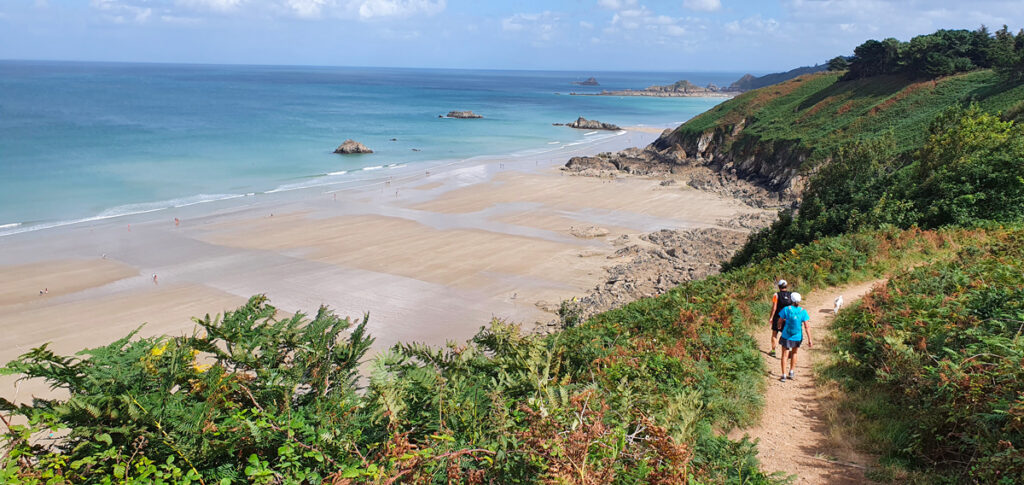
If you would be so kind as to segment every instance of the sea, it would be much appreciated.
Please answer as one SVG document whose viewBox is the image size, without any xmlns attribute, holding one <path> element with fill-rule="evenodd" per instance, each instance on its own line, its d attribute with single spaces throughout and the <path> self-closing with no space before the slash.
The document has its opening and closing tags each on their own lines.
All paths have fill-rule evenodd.
<svg viewBox="0 0 1024 485">
<path fill-rule="evenodd" d="M 211 65 L 0 61 L 0 236 L 39 229 L 243 197 L 345 183 L 403 168 L 434 165 L 482 157 L 534 153 L 570 145 L 583 146 L 613 134 L 553 126 L 583 117 L 624 126 L 670 127 L 681 123 L 723 101 L 719 98 L 660 98 L 568 95 L 673 83 L 684 78 L 698 85 L 727 85 L 743 74 L 734 72 L 608 72 L 475 70 L 281 66 Z M 332 150 L 349 138 L 373 148 L 374 154 L 337 156 Z M 485 118 L 472 120 L 438 118 L 452 110 L 471 110 Z M 596 87 L 570 84 L 594 76 L 601 85 Z"/>
</svg>

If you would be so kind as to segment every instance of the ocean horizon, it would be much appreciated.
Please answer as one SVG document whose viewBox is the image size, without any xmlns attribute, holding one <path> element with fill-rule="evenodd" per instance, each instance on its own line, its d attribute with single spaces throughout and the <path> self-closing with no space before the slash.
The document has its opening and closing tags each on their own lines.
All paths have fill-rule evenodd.
<svg viewBox="0 0 1024 485">
<path fill-rule="evenodd" d="M 42 61 L 0 61 L 0 236 L 42 228 L 309 187 L 349 183 L 395 170 L 434 166 L 473 158 L 536 153 L 595 143 L 611 134 L 553 126 L 581 116 L 623 126 L 672 127 L 720 103 L 723 98 L 670 98 L 567 96 L 571 93 L 644 87 L 687 79 L 699 85 L 728 85 L 742 73 L 523 71 L 405 68 L 105 63 Z M 331 152 L 346 138 L 362 142 L 374 150 L 374 154 L 342 156 Z M 485 118 L 473 120 L 437 118 L 451 110 L 472 110 Z M 601 86 L 571 85 L 594 76 Z"/>
</svg>

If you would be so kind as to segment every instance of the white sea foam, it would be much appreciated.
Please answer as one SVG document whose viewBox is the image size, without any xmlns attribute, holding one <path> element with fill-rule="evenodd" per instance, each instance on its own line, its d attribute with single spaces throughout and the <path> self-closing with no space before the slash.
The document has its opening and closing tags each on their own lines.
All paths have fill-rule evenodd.
<svg viewBox="0 0 1024 485">
<path fill-rule="evenodd" d="M 589 136 L 594 135 L 599 133 L 599 131 L 590 131 L 592 132 L 585 133 L 584 136 Z"/>
<path fill-rule="evenodd" d="M 18 222 L 14 222 L 16 223 L 0 224 L 0 230 L 14 228 L 18 227 L 22 225 L 22 223 Z"/>
<path fill-rule="evenodd" d="M 558 144 L 562 142 L 557 141 L 551 141 L 553 142 L 548 142 L 549 145 Z"/>
<path fill-rule="evenodd" d="M 155 202 L 121 205 L 106 210 L 95 216 L 84 218 L 26 225 L 18 223 L 0 226 L 0 236 L 4 236 L 38 230 L 59 227 L 120 217 L 154 212 L 168 209 L 185 207 L 205 203 L 244 197 L 240 194 L 200 194 L 192 196 Z"/>
<path fill-rule="evenodd" d="M 360 170 L 364 171 L 368 171 L 377 170 L 384 168 L 384 166 L 382 165 L 375 165 L 377 166 L 372 166 L 364 167 Z"/>
</svg>

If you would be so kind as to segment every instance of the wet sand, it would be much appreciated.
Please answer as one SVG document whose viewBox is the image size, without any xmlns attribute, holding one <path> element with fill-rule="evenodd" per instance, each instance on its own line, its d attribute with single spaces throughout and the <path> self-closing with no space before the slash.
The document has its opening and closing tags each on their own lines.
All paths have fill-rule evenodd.
<svg viewBox="0 0 1024 485">
<path fill-rule="evenodd" d="M 557 169 L 571 156 L 615 150 L 652 141 L 654 133 L 633 132 L 581 149 L 455 164 L 429 172 L 412 171 L 344 186 L 328 186 L 128 217 L 0 237 L 0 329 L 5 337 L 0 352 L 2 363 L 48 341 L 55 352 L 71 354 L 83 348 L 104 345 L 146 322 L 141 335 L 190 333 L 195 326 L 190 317 L 236 308 L 253 294 L 265 293 L 281 311 L 313 313 L 324 304 L 343 316 L 370 314 L 369 328 L 379 350 L 404 340 L 436 344 L 467 339 L 494 317 L 530 325 L 555 318 L 539 307 L 583 294 L 602 280 L 619 236 L 667 228 L 710 227 L 723 218 L 756 211 L 738 202 L 683 186 L 660 186 L 657 180 L 638 178 L 610 179 L 570 176 Z M 595 226 L 609 231 L 598 237 L 579 237 L 574 228 Z M 11 379 L 0 380 L 0 396 L 14 396 Z M 19 401 L 43 389 L 32 385 L 20 389 Z"/>
</svg>

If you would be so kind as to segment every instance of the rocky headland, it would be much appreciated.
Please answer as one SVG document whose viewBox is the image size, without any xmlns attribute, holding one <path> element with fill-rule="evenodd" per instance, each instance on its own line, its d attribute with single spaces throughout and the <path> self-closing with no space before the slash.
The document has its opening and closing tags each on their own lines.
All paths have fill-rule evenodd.
<svg viewBox="0 0 1024 485">
<path fill-rule="evenodd" d="M 483 118 L 483 116 L 477 114 L 472 111 L 451 111 L 444 115 L 439 115 L 439 118 L 444 118 L 471 119 L 476 119 Z"/>
<path fill-rule="evenodd" d="M 618 126 L 610 123 L 605 123 L 595 120 L 588 120 L 581 116 L 576 121 L 568 123 L 553 123 L 552 126 L 566 126 L 579 129 L 598 130 L 603 130 L 618 131 L 622 129 Z"/>
<path fill-rule="evenodd" d="M 334 153 L 341 154 L 365 154 L 374 153 L 371 149 L 362 144 L 351 139 L 347 139 L 339 146 L 334 151 Z"/>
<path fill-rule="evenodd" d="M 698 86 L 686 80 L 682 80 L 673 84 L 667 85 L 654 85 L 641 90 L 635 90 L 631 89 L 610 91 L 605 90 L 598 93 L 569 93 L 573 95 L 621 96 L 677 97 L 733 97 L 741 91 L 722 89 L 712 83 L 704 87 Z"/>
<path fill-rule="evenodd" d="M 695 188 L 736 198 L 754 207 L 763 208 L 791 207 L 797 204 L 805 183 L 805 177 L 790 165 L 773 164 L 764 157 L 753 155 L 740 158 L 727 149 L 729 137 L 742 130 L 743 122 L 732 127 L 733 133 L 724 133 L 718 130 L 710 131 L 699 136 L 682 135 L 676 130 L 666 130 L 655 142 L 644 148 L 632 148 L 613 153 L 605 152 L 592 157 L 572 157 L 563 169 L 580 175 L 603 176 L 622 174 L 653 176 L 667 176 Z M 792 157 L 801 158 L 802 154 L 793 152 Z"/>
</svg>

